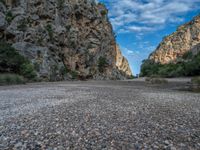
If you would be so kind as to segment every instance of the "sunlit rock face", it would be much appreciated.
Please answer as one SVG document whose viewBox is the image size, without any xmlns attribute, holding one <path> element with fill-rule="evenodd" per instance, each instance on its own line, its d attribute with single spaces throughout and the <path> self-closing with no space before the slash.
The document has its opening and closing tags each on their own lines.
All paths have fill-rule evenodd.
<svg viewBox="0 0 200 150">
<path fill-rule="evenodd" d="M 165 64 L 176 61 L 177 58 L 182 56 L 187 52 L 195 48 L 200 42 L 200 15 L 196 17 L 191 21 L 181 26 L 177 29 L 177 31 L 166 37 L 163 40 L 159 45 L 155 51 L 150 55 L 149 59 L 162 64 Z"/>
<path fill-rule="evenodd" d="M 1 31 L 0 38 L 5 40 L 13 45 L 13 47 L 30 60 L 37 68 L 38 76 L 44 78 L 49 78 L 54 75 L 56 79 L 70 79 L 72 75 L 69 73 L 76 72 L 76 75 L 82 78 L 105 79 L 124 79 L 130 76 L 129 64 L 121 54 L 116 46 L 116 42 L 111 24 L 110 23 L 107 16 L 107 10 L 104 5 L 98 3 L 94 0 L 32 0 L 28 1 L 22 0 L 17 1 L 15 0 L 6 0 L 5 5 L 0 2 L 0 8 L 5 8 L 0 11 L 1 18 L 0 21 L 0 29 Z M 106 66 L 104 66 L 103 70 L 99 71 L 99 58 L 102 57 L 106 59 Z M 8 11 L 10 15 L 10 19 L 5 20 Z M 67 70 L 64 77 L 63 72 L 63 68 Z M 122 61 L 117 60 L 121 57 Z"/>
<path fill-rule="evenodd" d="M 118 45 L 116 47 L 117 56 L 116 54 L 116 61 L 117 59 L 116 64 L 117 68 L 122 72 L 126 74 L 125 75 L 128 77 L 131 77 L 132 75 L 132 73 L 128 62 L 126 58 L 124 57 L 123 56 Z"/>
</svg>

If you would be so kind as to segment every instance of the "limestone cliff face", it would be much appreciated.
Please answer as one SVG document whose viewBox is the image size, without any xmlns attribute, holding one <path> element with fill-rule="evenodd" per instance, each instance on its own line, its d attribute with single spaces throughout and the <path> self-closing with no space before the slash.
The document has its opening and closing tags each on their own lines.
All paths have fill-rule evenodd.
<svg viewBox="0 0 200 150">
<path fill-rule="evenodd" d="M 107 17 L 107 10 L 104 5 L 95 3 L 95 0 L 33 0 L 29 1 L 21 0 L 17 1 L 13 0 L 6 0 L 5 2 L 6 6 L 0 2 L 0 31 L 1 29 L 0 38 L 14 45 L 12 46 L 19 51 L 23 55 L 32 61 L 32 63 L 36 66 L 39 77 L 48 78 L 54 77 L 57 80 L 72 78 L 72 74 L 75 74 L 80 77 L 98 79 L 124 79 L 131 75 L 128 62 L 126 60 L 121 54 L 116 46 L 116 43 L 111 25 Z M 98 65 L 100 56 L 106 59 L 106 65 L 103 71 L 99 71 Z M 67 75 L 63 73 L 63 68 L 67 71 Z M 123 61 L 117 61 L 120 56 Z"/>
<path fill-rule="evenodd" d="M 176 61 L 177 58 L 182 56 L 187 52 L 195 48 L 200 42 L 200 15 L 199 15 L 196 17 L 191 21 L 179 27 L 176 32 L 164 38 L 164 39 L 159 45 L 155 51 L 150 55 L 149 59 L 154 60 L 152 61 L 158 62 L 162 64 L 167 64 L 167 63 Z"/>
<path fill-rule="evenodd" d="M 116 47 L 116 51 L 117 55 L 116 53 L 116 58 L 117 62 L 116 60 L 116 65 L 120 71 L 124 73 L 124 74 L 129 76 L 129 78 L 132 74 L 129 64 L 126 58 L 124 57 L 123 56 L 118 45 Z"/>
</svg>

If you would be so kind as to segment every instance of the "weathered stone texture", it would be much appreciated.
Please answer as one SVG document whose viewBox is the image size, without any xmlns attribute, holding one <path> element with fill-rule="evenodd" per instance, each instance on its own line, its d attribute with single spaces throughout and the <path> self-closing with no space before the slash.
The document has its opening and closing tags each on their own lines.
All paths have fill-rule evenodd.
<svg viewBox="0 0 200 150">
<path fill-rule="evenodd" d="M 5 19 L 6 11 L 0 11 L 1 18 L 0 21 L 0 29 L 4 28 L 5 36 L 2 36 L 9 42 L 22 54 L 28 58 L 33 62 L 37 62 L 38 54 L 42 55 L 40 59 L 39 67 L 38 76 L 42 76 L 47 75 L 48 79 L 57 67 L 56 73 L 59 73 L 60 66 L 64 66 L 69 72 L 76 71 L 79 76 L 86 78 L 88 77 L 96 79 L 122 79 L 130 77 L 131 73 L 128 62 L 126 60 L 121 54 L 116 46 L 116 43 L 112 27 L 107 17 L 107 9 L 102 5 L 90 0 L 37 0 L 25 1 L 21 0 L 16 3 L 11 1 L 7 1 L 7 13 L 9 10 L 12 14 L 12 20 L 8 24 Z M 101 57 L 105 57 L 108 63 L 103 72 L 99 72 L 98 67 L 98 59 Z M 0 7 L 4 8 L 3 4 L 0 4 Z M 118 62 L 120 56 L 123 59 Z M 5 29 L 5 23 L 7 25 Z"/>
<path fill-rule="evenodd" d="M 177 29 L 177 31 L 166 37 L 163 40 L 159 45 L 155 51 L 150 55 L 149 59 L 154 60 L 152 61 L 158 62 L 162 64 L 167 64 L 167 63 L 176 61 L 177 58 L 182 56 L 187 52 L 195 48 L 200 42 L 200 15 L 199 15 L 196 17 L 191 21 L 181 26 Z"/>
</svg>

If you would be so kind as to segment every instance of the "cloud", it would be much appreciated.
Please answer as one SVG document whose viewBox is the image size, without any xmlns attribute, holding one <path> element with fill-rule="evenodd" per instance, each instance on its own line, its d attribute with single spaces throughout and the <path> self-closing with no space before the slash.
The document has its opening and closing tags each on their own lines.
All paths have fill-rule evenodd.
<svg viewBox="0 0 200 150">
<path fill-rule="evenodd" d="M 149 53 L 151 53 L 156 47 L 152 45 L 151 44 L 149 41 L 144 41 L 139 43 L 138 42 L 138 46 L 137 49 L 130 49 L 126 47 L 120 47 L 120 48 L 125 56 L 134 60 L 135 61 L 141 61 L 145 59 L 147 56 L 148 58 Z M 142 50 L 146 49 L 145 50 L 145 51 Z"/>
<path fill-rule="evenodd" d="M 130 25 L 132 26 L 128 26 L 127 29 L 130 31 L 138 32 L 147 31 L 151 31 L 154 29 L 150 27 L 140 26 Z"/>
<path fill-rule="evenodd" d="M 109 16 L 113 26 L 116 32 L 121 33 L 132 32 L 136 33 L 141 32 L 150 32 L 163 28 L 166 24 L 171 23 L 171 24 L 184 21 L 183 17 L 180 16 L 183 15 L 183 14 L 196 9 L 199 9 L 200 4 L 200 0 L 99 0 L 102 2 L 106 3 L 106 4 L 109 8 Z"/>
<path fill-rule="evenodd" d="M 134 74 L 136 74 L 140 72 L 140 66 L 143 60 L 147 58 L 150 52 L 151 52 L 155 49 L 154 45 L 153 47 L 149 41 L 145 41 L 140 43 L 139 42 L 139 47 L 138 47 L 135 49 L 130 48 L 121 46 L 120 49 L 121 49 L 123 54 L 128 60 L 132 70 Z M 146 49 L 146 51 L 143 51 L 143 49 Z"/>
</svg>

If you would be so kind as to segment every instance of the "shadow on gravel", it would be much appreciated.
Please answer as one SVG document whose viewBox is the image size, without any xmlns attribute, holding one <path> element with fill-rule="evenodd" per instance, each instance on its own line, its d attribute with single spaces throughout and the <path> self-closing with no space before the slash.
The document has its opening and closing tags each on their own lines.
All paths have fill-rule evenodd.
<svg viewBox="0 0 200 150">
<path fill-rule="evenodd" d="M 185 85 L 183 85 L 183 86 L 178 88 L 177 90 L 179 91 L 188 92 L 196 93 L 200 93 L 200 89 L 198 86 L 198 88 L 189 83 Z"/>
<path fill-rule="evenodd" d="M 189 92 L 195 93 L 199 93 L 200 95 L 200 89 L 194 89 L 190 87 L 185 87 L 187 88 L 182 88 L 178 89 L 178 91 Z"/>
</svg>

